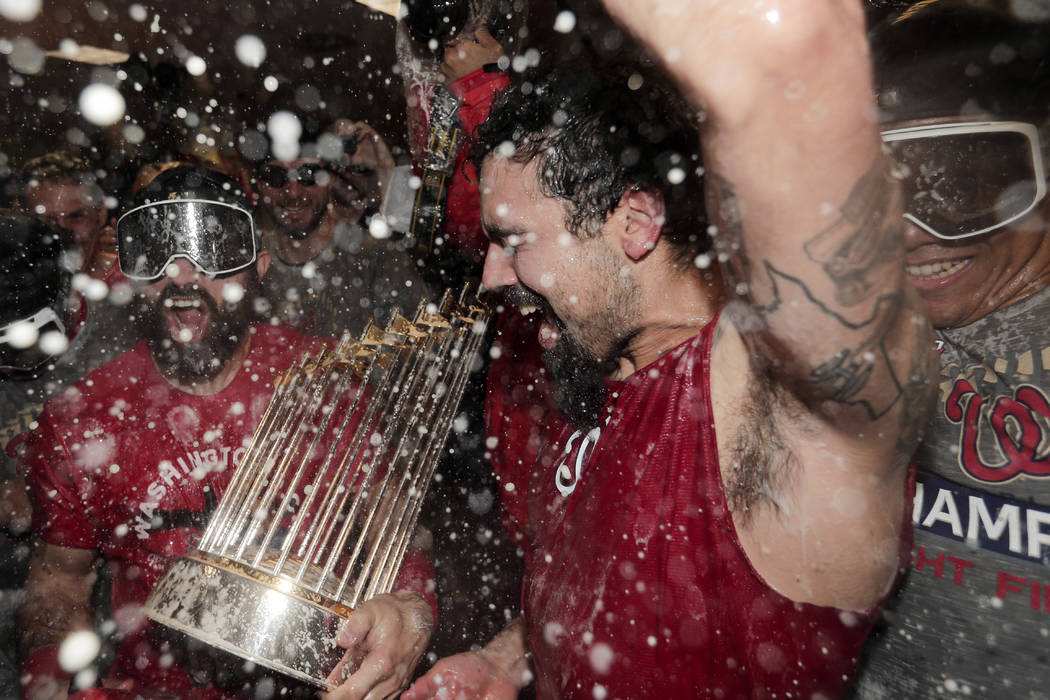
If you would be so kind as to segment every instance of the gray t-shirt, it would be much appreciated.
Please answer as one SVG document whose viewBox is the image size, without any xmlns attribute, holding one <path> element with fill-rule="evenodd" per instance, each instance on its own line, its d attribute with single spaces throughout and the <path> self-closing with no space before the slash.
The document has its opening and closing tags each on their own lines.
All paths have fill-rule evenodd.
<svg viewBox="0 0 1050 700">
<path fill-rule="evenodd" d="M 404 316 L 412 317 L 421 298 L 433 298 L 400 241 L 378 240 L 358 226 L 338 223 L 331 242 L 316 258 L 301 265 L 291 265 L 280 260 L 271 245 L 272 262 L 263 280 L 263 286 L 271 307 L 271 314 L 281 323 L 313 335 L 339 338 L 346 329 L 357 338 L 371 318 L 384 327 L 396 306 Z"/>
<path fill-rule="evenodd" d="M 940 394 L 935 416 L 916 458 L 919 471 L 914 502 L 915 543 L 911 565 L 903 586 L 884 614 L 883 625 L 870 643 L 857 691 L 860 698 L 1050 698 L 1050 288 L 963 328 L 936 332 L 941 356 Z"/>
</svg>

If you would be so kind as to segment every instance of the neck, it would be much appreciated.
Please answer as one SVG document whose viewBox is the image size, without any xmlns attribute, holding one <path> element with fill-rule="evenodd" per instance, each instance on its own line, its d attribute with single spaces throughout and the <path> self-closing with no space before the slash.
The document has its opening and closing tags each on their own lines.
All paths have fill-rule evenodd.
<svg viewBox="0 0 1050 700">
<path fill-rule="evenodd" d="M 267 231 L 272 237 L 274 244 L 274 251 L 278 258 L 286 264 L 295 265 L 301 265 L 317 257 L 331 242 L 334 236 L 336 220 L 330 209 L 321 220 L 317 227 L 304 238 L 297 240 L 285 235 L 276 226 Z"/>
<path fill-rule="evenodd" d="M 694 336 L 712 320 L 725 303 L 725 290 L 720 274 L 712 269 L 698 272 L 691 264 L 681 269 L 663 270 L 661 277 L 641 286 L 643 315 L 636 330 L 617 359 L 617 366 L 613 379 L 623 379 L 650 364 L 666 353 Z"/>
<path fill-rule="evenodd" d="M 156 359 L 152 358 L 158 370 L 172 386 L 186 393 L 199 396 L 214 395 L 225 389 L 233 380 L 241 369 L 250 350 L 252 333 L 250 331 L 245 333 L 230 358 L 216 375 L 212 377 L 186 381 L 166 374 L 156 363 Z"/>
</svg>

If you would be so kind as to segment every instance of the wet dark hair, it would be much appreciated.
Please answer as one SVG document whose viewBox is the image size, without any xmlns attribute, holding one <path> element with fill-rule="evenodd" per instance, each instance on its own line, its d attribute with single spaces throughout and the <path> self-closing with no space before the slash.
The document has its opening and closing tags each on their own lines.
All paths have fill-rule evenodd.
<svg viewBox="0 0 1050 700">
<path fill-rule="evenodd" d="M 523 82 L 506 90 L 495 102 L 488 118 L 473 134 L 470 158 L 480 173 L 482 160 L 495 152 L 523 165 L 537 160 L 540 185 L 545 194 L 566 201 L 566 228 L 577 237 L 595 236 L 629 187 L 658 191 L 664 198 L 667 218 L 661 235 L 671 243 L 679 262 L 691 263 L 695 256 L 710 249 L 702 190 L 702 165 L 696 113 L 687 108 L 683 99 L 670 89 L 662 76 L 630 66 L 596 66 L 574 62 L 526 76 Z"/>
<path fill-rule="evenodd" d="M 870 38 L 881 122 L 970 115 L 990 115 L 1044 122 L 1050 113 L 1050 3 L 1033 3 L 1033 12 L 1022 14 L 1023 3 L 1009 3 L 998 0 L 942 0 L 899 4 L 888 12 L 882 7 L 869 11 Z"/>
</svg>

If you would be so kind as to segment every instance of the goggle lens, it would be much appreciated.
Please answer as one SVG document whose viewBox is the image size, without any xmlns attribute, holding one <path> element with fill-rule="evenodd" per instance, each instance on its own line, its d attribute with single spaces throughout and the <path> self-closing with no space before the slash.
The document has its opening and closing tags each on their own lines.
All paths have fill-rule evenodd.
<svg viewBox="0 0 1050 700">
<path fill-rule="evenodd" d="M 1035 129 L 1032 125 L 1012 122 L 996 123 L 982 122 L 921 127 L 884 132 L 883 137 L 894 160 L 903 171 L 902 186 L 906 218 L 936 236 L 945 239 L 954 239 L 983 234 L 1005 226 L 1025 216 L 1045 194 L 1045 177 Z"/>
<path fill-rule="evenodd" d="M 302 186 L 307 187 L 318 185 L 326 185 L 330 180 L 331 176 L 327 168 L 318 164 L 305 164 L 290 170 L 274 164 L 269 164 L 259 169 L 259 179 L 268 186 L 274 188 L 280 188 L 285 186 L 293 179 L 299 182 Z"/>
<path fill-rule="evenodd" d="M 178 257 L 187 257 L 203 272 L 215 275 L 231 273 L 250 265 L 256 258 L 254 229 L 251 215 L 240 207 L 208 200 L 173 200 L 148 204 L 126 213 L 118 222 L 118 260 L 122 272 L 131 279 L 152 280 L 161 276 L 168 264 Z"/>
</svg>

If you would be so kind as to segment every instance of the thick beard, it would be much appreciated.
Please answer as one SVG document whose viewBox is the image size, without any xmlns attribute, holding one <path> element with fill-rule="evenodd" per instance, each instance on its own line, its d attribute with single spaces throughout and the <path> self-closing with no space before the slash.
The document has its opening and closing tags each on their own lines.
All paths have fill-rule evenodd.
<svg viewBox="0 0 1050 700">
<path fill-rule="evenodd" d="M 146 340 L 151 353 L 162 374 L 181 383 L 190 384 L 211 380 L 226 366 L 255 319 L 252 309 L 252 301 L 262 295 L 261 282 L 253 275 L 245 281 L 246 289 L 242 300 L 234 304 L 224 302 L 220 308 L 208 293 L 192 287 L 168 286 L 156 301 L 151 303 L 143 297 L 139 296 L 136 320 L 139 331 Z M 209 327 L 199 343 L 181 343 L 169 338 L 164 301 L 175 296 L 197 297 L 209 310 Z"/>
<path fill-rule="evenodd" d="M 601 411 L 607 399 L 607 389 L 604 381 L 603 363 L 591 355 L 567 329 L 544 298 L 530 290 L 515 287 L 504 290 L 505 299 L 517 306 L 536 306 L 559 327 L 560 339 L 551 349 L 544 349 L 543 354 L 553 386 L 555 403 L 566 418 L 576 427 L 583 430 L 590 430 L 599 426 Z"/>
<path fill-rule="evenodd" d="M 544 350 L 544 359 L 554 387 L 554 400 L 561 412 L 579 429 L 588 431 L 599 426 L 601 411 L 607 399 L 607 388 L 603 378 L 602 365 L 587 353 L 580 343 L 559 323 L 560 339 L 552 348 Z"/>
</svg>

